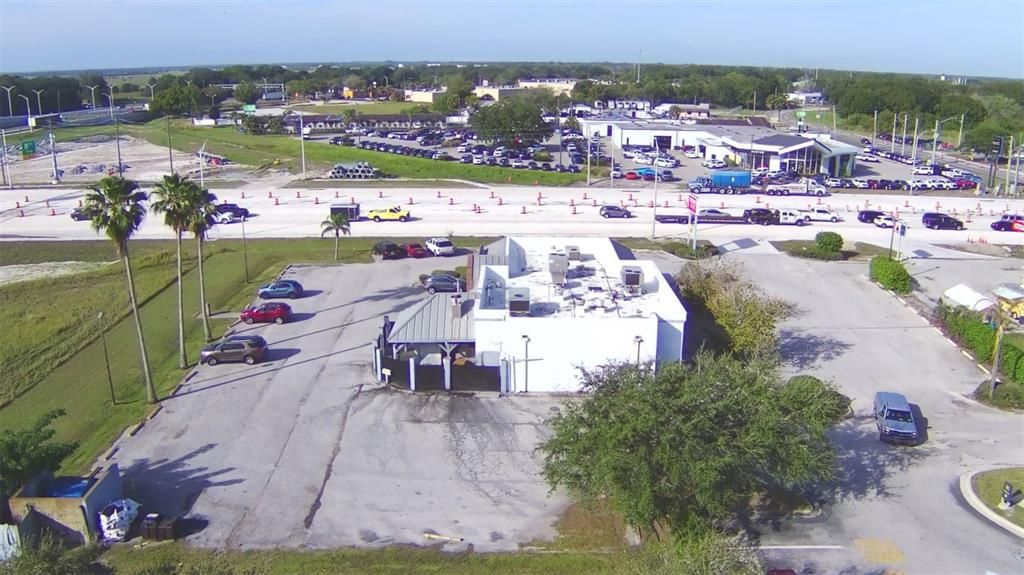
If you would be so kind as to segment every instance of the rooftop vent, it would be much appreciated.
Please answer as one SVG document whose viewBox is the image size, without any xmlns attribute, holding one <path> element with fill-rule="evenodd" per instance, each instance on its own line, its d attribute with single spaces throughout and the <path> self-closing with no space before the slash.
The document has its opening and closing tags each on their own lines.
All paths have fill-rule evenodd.
<svg viewBox="0 0 1024 575">
<path fill-rule="evenodd" d="M 565 246 L 566 252 L 569 261 L 580 261 L 581 259 L 580 250 L 579 246 Z"/>
<path fill-rule="evenodd" d="M 643 282 L 643 272 L 641 268 L 632 266 L 625 266 L 620 271 L 622 284 L 628 287 L 639 287 Z"/>
<path fill-rule="evenodd" d="M 510 317 L 519 317 L 528 316 L 530 312 L 530 294 L 528 288 L 509 288 L 507 291 Z"/>
<path fill-rule="evenodd" d="M 568 263 L 569 259 L 567 255 L 563 253 L 550 253 L 548 257 L 549 270 L 551 274 L 553 284 L 558 285 L 562 285 L 566 283 L 566 275 L 568 268 Z"/>
</svg>

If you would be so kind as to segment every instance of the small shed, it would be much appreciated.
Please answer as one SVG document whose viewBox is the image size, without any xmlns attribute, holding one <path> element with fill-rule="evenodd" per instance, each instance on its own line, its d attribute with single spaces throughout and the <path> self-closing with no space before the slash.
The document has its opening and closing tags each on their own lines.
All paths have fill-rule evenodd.
<svg viewBox="0 0 1024 575">
<path fill-rule="evenodd" d="M 23 487 L 10 498 L 9 504 L 16 523 L 21 524 L 32 516 L 41 524 L 55 531 L 67 542 L 73 544 L 83 544 L 96 539 L 99 533 L 98 514 L 109 502 L 123 498 L 121 477 L 117 464 L 104 468 L 98 468 L 88 477 L 54 477 L 49 474 L 38 476 Z"/>
</svg>

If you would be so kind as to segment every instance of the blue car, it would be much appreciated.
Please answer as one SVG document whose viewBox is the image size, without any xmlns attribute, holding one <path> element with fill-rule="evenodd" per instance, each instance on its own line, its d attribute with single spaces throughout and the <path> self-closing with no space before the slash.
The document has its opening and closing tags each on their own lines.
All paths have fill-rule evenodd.
<svg viewBox="0 0 1024 575">
<path fill-rule="evenodd" d="M 642 176 L 655 176 L 656 172 L 653 168 L 645 167 L 641 167 L 643 168 L 638 168 L 633 171 Z"/>
<path fill-rule="evenodd" d="M 294 299 L 300 297 L 303 292 L 302 285 L 293 280 L 280 280 L 259 288 L 257 296 L 262 299 L 279 298 L 285 298 Z"/>
</svg>

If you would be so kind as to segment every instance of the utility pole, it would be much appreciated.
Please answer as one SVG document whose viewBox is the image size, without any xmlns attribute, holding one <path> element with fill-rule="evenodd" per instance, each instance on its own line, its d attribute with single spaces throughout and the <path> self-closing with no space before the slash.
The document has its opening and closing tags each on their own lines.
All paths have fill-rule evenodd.
<svg viewBox="0 0 1024 575">
<path fill-rule="evenodd" d="M 1008 148 L 1008 160 L 1006 169 L 1005 188 L 1007 194 L 1009 194 L 1010 188 L 1010 178 L 1011 166 L 1013 162 L 1014 148 L 1014 136 L 1010 134 L 1010 142 Z"/>
<path fill-rule="evenodd" d="M 754 91 L 753 100 L 752 115 L 756 115 L 757 94 L 757 90 Z"/>
<path fill-rule="evenodd" d="M 964 112 L 961 116 L 960 125 L 957 143 L 958 150 L 962 145 L 962 141 L 963 131 L 965 119 L 966 114 Z"/>
<path fill-rule="evenodd" d="M 118 171 L 119 177 L 123 177 L 123 165 L 121 153 L 119 133 L 119 118 L 115 117 L 114 121 L 115 127 L 115 139 L 117 152 L 118 162 Z"/>
<path fill-rule="evenodd" d="M 55 148 L 55 145 L 52 127 L 52 119 L 49 123 L 49 141 L 53 167 L 53 179 L 54 183 L 59 183 L 60 179 Z"/>
<path fill-rule="evenodd" d="M 936 164 L 937 145 L 939 138 L 940 123 L 939 120 L 936 120 L 935 128 L 933 136 L 932 165 Z"/>
<path fill-rule="evenodd" d="M 199 160 L 200 187 L 201 188 L 205 188 L 204 183 L 204 175 L 205 153 L 205 148 L 208 141 L 204 141 L 204 142 L 200 149 L 198 154 Z"/>
<path fill-rule="evenodd" d="M 587 156 L 587 187 L 591 186 L 591 157 L 592 153 L 591 149 L 592 143 L 588 138 L 587 143 L 588 147 Z"/>
<path fill-rule="evenodd" d="M 640 61 L 642 58 L 642 50 L 641 48 L 638 52 L 637 71 L 636 83 L 639 84 L 640 82 Z"/>
<path fill-rule="evenodd" d="M 874 147 L 874 138 L 877 137 L 878 129 L 877 125 L 878 119 L 878 111 L 877 108 L 874 112 L 874 119 L 873 130 L 871 138 L 870 137 L 871 142 L 871 146 Z"/>
<path fill-rule="evenodd" d="M 171 144 L 171 139 L 170 120 L 169 116 L 165 116 L 166 122 L 168 143 L 169 165 L 171 174 L 174 174 L 173 154 Z"/>
<path fill-rule="evenodd" d="M 835 105 L 833 105 L 832 108 L 832 121 L 833 119 L 832 125 L 833 123 L 832 130 L 832 136 L 833 134 L 834 136 L 837 131 L 837 115 Z"/>
<path fill-rule="evenodd" d="M 302 175 L 302 179 L 305 180 L 306 178 L 306 164 L 304 152 L 304 131 L 303 116 L 301 112 L 299 114 L 299 126 L 300 148 L 301 155 Z"/>
<path fill-rule="evenodd" d="M 918 147 L 919 131 L 919 118 L 915 117 L 914 141 L 913 144 L 912 160 L 916 163 L 916 155 Z M 933 162 L 934 164 L 934 157 Z"/>
<path fill-rule="evenodd" d="M 905 113 L 904 116 L 903 129 L 901 141 L 901 155 L 905 156 L 905 148 L 906 136 L 908 120 L 908 114 Z"/>
<path fill-rule="evenodd" d="M 651 239 L 654 240 L 656 236 L 655 234 L 656 218 L 658 195 L 658 181 L 660 177 L 659 173 L 655 169 L 655 175 L 653 191 L 653 197 L 654 203 L 652 212 L 651 231 Z M 661 153 L 658 145 L 658 141 L 655 137 L 654 144 L 655 142 L 655 155 L 656 157 Z"/>
<path fill-rule="evenodd" d="M 2 167 L 3 185 L 9 188 L 14 188 L 8 172 L 8 166 L 6 142 L 6 131 L 0 128 L 0 145 L 3 145 L 0 149 L 0 167 Z"/>
<path fill-rule="evenodd" d="M 894 113 L 893 124 L 892 132 L 890 137 L 891 147 L 890 152 L 894 154 L 895 146 L 895 136 L 897 124 L 898 115 Z"/>
</svg>

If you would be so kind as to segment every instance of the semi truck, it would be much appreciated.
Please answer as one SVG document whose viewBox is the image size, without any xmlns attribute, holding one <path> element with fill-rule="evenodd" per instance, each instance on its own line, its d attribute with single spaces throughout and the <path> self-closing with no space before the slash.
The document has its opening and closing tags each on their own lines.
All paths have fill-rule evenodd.
<svg viewBox="0 0 1024 575">
<path fill-rule="evenodd" d="M 752 179 L 750 171 L 727 171 L 723 170 L 713 172 L 709 175 L 699 177 L 689 182 L 689 188 L 692 193 L 716 193 L 739 194 L 745 193 L 751 184 Z"/>
</svg>

